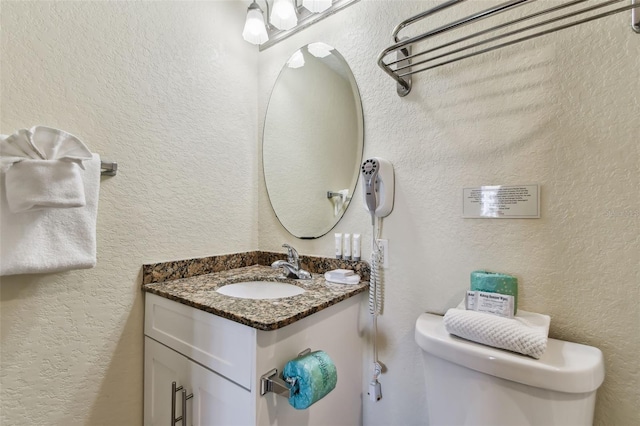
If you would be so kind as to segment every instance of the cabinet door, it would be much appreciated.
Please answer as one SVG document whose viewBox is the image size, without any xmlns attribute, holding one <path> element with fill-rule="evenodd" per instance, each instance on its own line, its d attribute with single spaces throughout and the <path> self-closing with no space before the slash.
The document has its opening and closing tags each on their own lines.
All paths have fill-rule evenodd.
<svg viewBox="0 0 640 426">
<path fill-rule="evenodd" d="M 207 368 L 220 374 L 247 389 L 251 389 L 253 378 L 253 358 L 255 351 L 255 342 L 256 330 L 249 327 L 150 293 L 145 294 L 145 335 L 173 349 L 192 360 Z"/>
<path fill-rule="evenodd" d="M 176 382 L 178 386 L 183 386 L 188 395 L 194 395 L 187 402 L 187 425 L 180 421 L 175 424 L 179 426 L 187 426 L 249 425 L 254 424 L 254 409 L 250 392 L 238 385 L 203 367 L 180 354 L 148 337 L 145 337 L 144 420 L 145 426 L 162 426 L 173 425 L 171 417 L 172 391 L 172 381 Z M 182 393 L 177 391 L 175 407 L 176 418 L 182 416 Z"/>
<path fill-rule="evenodd" d="M 188 359 L 145 336 L 144 394 L 144 426 L 171 426 L 172 382 L 176 382 L 178 386 L 184 386 L 187 370 Z M 176 406 L 176 418 L 181 415 L 180 393 L 175 394 Z"/>
</svg>

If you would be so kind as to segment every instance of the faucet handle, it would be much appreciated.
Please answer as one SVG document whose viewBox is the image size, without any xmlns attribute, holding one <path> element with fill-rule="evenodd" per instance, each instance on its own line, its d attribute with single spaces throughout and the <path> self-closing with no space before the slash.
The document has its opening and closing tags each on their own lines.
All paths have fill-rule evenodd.
<svg viewBox="0 0 640 426">
<path fill-rule="evenodd" d="M 290 245 L 285 243 L 281 246 L 287 249 L 288 257 L 288 262 L 291 263 L 297 267 L 299 267 L 299 256 L 296 250 Z"/>
</svg>

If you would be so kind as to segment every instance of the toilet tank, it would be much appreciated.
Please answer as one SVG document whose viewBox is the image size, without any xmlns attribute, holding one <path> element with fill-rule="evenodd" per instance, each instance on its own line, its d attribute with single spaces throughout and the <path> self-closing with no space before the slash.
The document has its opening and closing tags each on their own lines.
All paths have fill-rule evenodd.
<svg viewBox="0 0 640 426">
<path fill-rule="evenodd" d="M 538 360 L 525 356 L 475 343 L 450 335 L 445 329 L 441 315 L 423 314 L 416 321 L 415 340 L 423 350 L 423 367 L 428 416 L 425 423 L 431 426 L 476 425 L 506 426 L 523 425 L 557 426 L 592 425 L 596 391 L 604 379 L 603 353 L 597 348 L 549 338 L 546 353 Z"/>
</svg>

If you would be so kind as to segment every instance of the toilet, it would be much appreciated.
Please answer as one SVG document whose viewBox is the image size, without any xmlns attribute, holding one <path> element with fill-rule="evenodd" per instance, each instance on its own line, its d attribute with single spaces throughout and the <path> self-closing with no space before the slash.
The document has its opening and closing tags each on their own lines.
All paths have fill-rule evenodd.
<svg viewBox="0 0 640 426">
<path fill-rule="evenodd" d="M 527 425 L 554 426 L 592 425 L 597 390 L 604 380 L 603 352 L 593 347 L 549 338 L 546 351 L 539 360 L 465 340 L 449 334 L 445 329 L 442 316 L 430 314 L 421 314 L 416 323 L 415 340 L 423 350 L 423 366 L 428 417 L 426 424 L 433 426 L 452 426 L 471 425 L 504 426 Z"/>
</svg>

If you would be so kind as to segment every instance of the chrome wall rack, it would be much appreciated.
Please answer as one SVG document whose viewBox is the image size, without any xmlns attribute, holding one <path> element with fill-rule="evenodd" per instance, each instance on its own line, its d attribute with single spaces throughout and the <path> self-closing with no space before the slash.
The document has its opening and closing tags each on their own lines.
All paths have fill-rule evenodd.
<svg viewBox="0 0 640 426">
<path fill-rule="evenodd" d="M 380 53 L 378 57 L 378 65 L 397 82 L 399 96 L 406 96 L 412 88 L 411 76 L 415 74 L 555 32 L 622 12 L 631 11 L 631 24 L 633 31 L 640 34 L 640 0 L 579 0 L 565 1 L 560 4 L 540 10 L 533 10 L 521 17 L 446 41 L 437 37 L 487 18 L 494 17 L 521 6 L 529 6 L 537 0 L 511 0 L 467 16 L 413 37 L 399 38 L 399 32 L 407 27 L 446 9 L 457 5 L 467 0 L 450 0 L 433 8 L 405 20 L 394 29 L 392 36 L 395 43 Z M 434 41 L 434 45 L 424 46 L 426 41 Z"/>
</svg>

